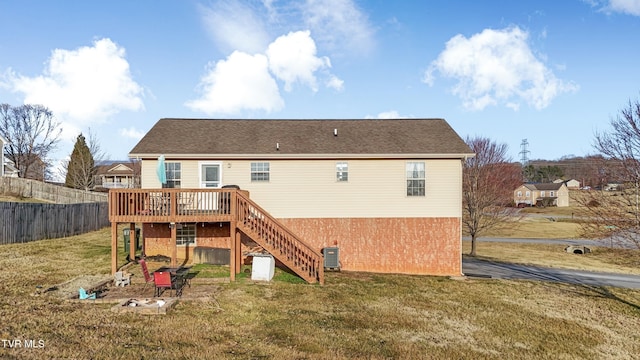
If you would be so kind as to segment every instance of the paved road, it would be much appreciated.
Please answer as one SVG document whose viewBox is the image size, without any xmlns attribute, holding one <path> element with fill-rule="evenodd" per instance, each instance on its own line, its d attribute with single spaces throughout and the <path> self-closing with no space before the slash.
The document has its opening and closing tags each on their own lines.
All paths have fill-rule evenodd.
<svg viewBox="0 0 640 360">
<path fill-rule="evenodd" d="M 640 289 L 640 276 L 623 274 L 594 272 L 575 270 L 560 269 L 505 263 L 499 263 L 490 261 L 464 257 L 463 260 L 463 272 L 466 276 L 487 278 L 532 280 L 549 281 L 594 286 L 609 286 L 636 289 Z"/>
<path fill-rule="evenodd" d="M 475 277 L 509 279 L 517 279 L 549 281 L 568 283 L 590 286 L 607 286 L 640 289 L 640 276 L 624 274 L 561 269 L 505 263 L 500 263 L 463 256 L 463 273 L 468 276 Z M 528 243 L 552 243 L 572 245 L 604 245 L 601 241 L 569 239 L 550 240 L 546 239 L 514 239 L 492 238 L 483 238 L 479 241 L 505 242 Z"/>
</svg>

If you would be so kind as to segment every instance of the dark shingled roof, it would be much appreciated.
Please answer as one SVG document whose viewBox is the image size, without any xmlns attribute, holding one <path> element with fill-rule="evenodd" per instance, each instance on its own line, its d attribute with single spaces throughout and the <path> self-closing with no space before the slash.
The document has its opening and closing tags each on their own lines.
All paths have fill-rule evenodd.
<svg viewBox="0 0 640 360">
<path fill-rule="evenodd" d="M 529 188 L 531 190 L 558 190 L 561 188 L 564 183 L 538 183 L 534 184 L 525 184 L 525 187 Z"/>
<path fill-rule="evenodd" d="M 453 157 L 474 154 L 471 150 L 444 119 L 394 119 L 322 120 L 238 120 L 216 119 L 160 119 L 130 152 L 130 156 L 148 157 L 163 154 L 171 156 L 182 155 L 254 155 L 280 157 L 300 155 L 304 156 L 323 155 L 397 155 L 409 154 L 440 155 L 446 157 Z"/>
</svg>

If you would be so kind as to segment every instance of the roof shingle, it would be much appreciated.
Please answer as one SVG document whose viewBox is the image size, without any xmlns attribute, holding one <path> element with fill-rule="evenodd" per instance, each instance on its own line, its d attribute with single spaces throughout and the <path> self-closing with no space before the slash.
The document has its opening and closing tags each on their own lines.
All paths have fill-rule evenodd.
<svg viewBox="0 0 640 360">
<path fill-rule="evenodd" d="M 160 119 L 130 152 L 129 157 L 149 157 L 161 155 L 271 155 L 275 157 L 299 155 L 393 155 L 412 154 L 439 155 L 452 157 L 474 154 L 471 150 L 444 119 L 408 119 L 306 120 L 238 120 L 216 119 Z"/>
</svg>

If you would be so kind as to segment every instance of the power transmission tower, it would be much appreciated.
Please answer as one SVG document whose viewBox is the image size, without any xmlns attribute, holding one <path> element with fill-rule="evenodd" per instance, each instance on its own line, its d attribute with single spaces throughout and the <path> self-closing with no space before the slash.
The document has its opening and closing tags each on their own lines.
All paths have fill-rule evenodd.
<svg viewBox="0 0 640 360">
<path fill-rule="evenodd" d="M 521 162 L 522 166 L 526 166 L 529 161 L 528 154 L 531 152 L 527 149 L 529 144 L 527 140 L 528 139 L 523 139 L 521 143 L 521 150 L 519 153 L 521 156 Z"/>
</svg>

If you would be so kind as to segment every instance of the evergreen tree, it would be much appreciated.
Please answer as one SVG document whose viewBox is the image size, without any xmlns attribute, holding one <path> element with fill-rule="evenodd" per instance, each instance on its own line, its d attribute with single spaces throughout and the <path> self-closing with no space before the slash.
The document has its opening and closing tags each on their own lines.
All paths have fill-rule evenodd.
<svg viewBox="0 0 640 360">
<path fill-rule="evenodd" d="M 65 184 L 65 186 L 78 189 L 88 190 L 92 188 L 95 174 L 95 165 L 93 156 L 87 144 L 84 136 L 81 133 L 77 138 L 76 142 L 68 163 Z"/>
</svg>

